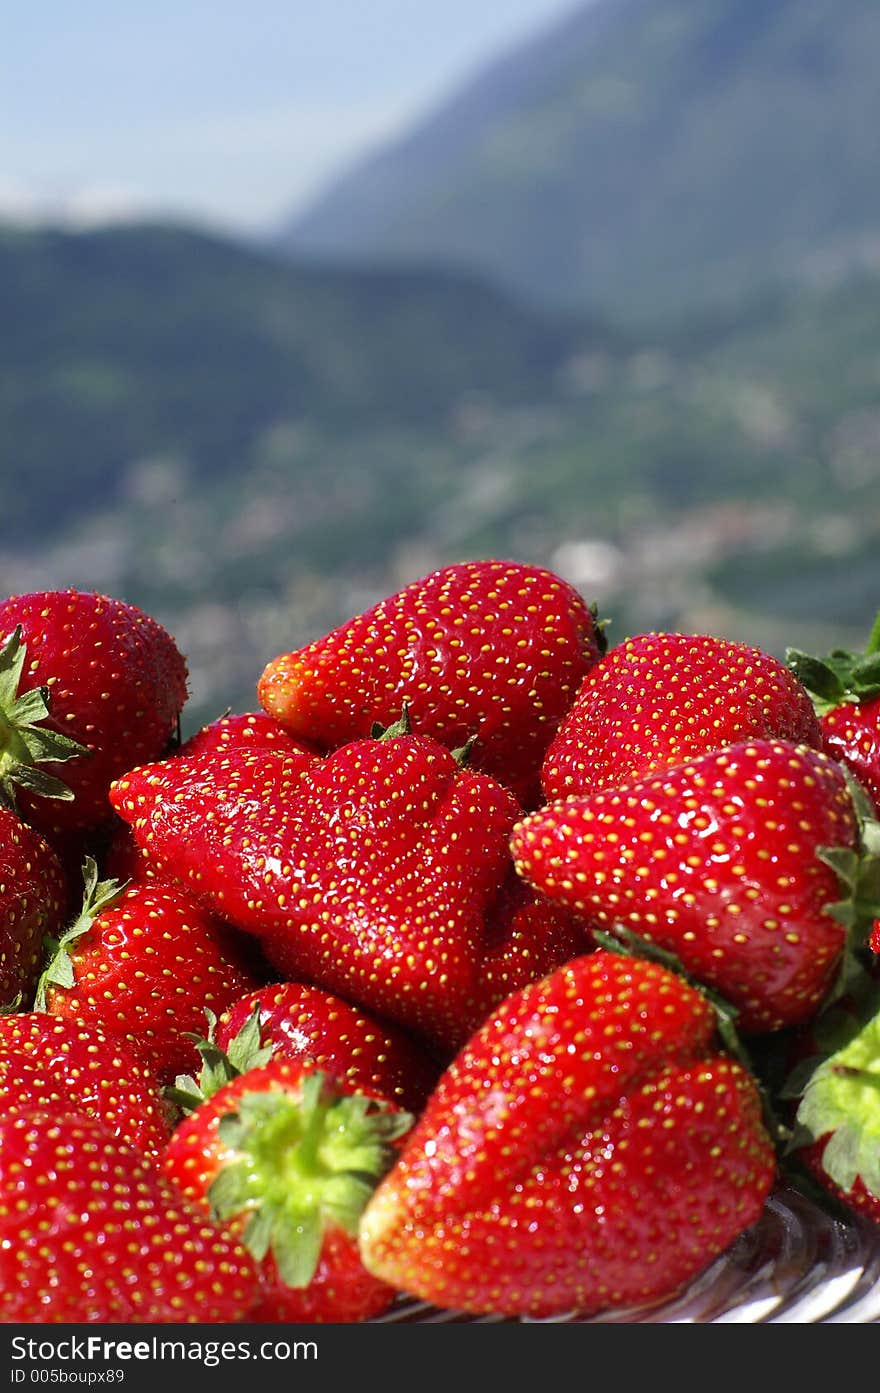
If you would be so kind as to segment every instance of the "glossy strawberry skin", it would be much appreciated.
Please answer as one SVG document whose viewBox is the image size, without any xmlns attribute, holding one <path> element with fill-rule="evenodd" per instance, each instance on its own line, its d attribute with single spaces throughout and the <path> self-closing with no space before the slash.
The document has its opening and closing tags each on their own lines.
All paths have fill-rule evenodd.
<svg viewBox="0 0 880 1393">
<path fill-rule="evenodd" d="M 222 1323 L 245 1319 L 258 1286 L 255 1267 L 248 1253 L 232 1237 L 188 1210 L 168 1181 L 133 1149 L 120 1142 L 96 1119 L 78 1114 L 29 1111 L 0 1119 L 0 1323 Z"/>
<path fill-rule="evenodd" d="M 506 561 L 486 560 L 455 564 L 419 579 L 305 648 L 279 656 L 266 666 L 257 685 L 260 704 L 294 734 L 330 748 L 370 735 L 374 723 L 386 727 L 398 719 L 406 703 L 413 730 L 456 749 L 475 737 L 471 765 L 500 779 L 527 805 L 536 798 L 542 757 L 581 680 L 605 646 L 591 609 L 571 586 L 544 568 Z"/>
<path fill-rule="evenodd" d="M 264 711 L 228 714 L 202 726 L 168 756 L 174 758 L 208 755 L 223 757 L 240 750 L 253 752 L 263 749 L 273 749 L 279 752 L 312 757 L 320 753 L 315 747 L 290 735 L 282 726 Z M 110 819 L 103 830 L 98 858 L 104 873 L 121 881 L 155 878 L 156 870 L 149 857 L 137 844 L 128 825 L 114 816 L 108 803 Z"/>
<path fill-rule="evenodd" d="M 311 742 L 296 739 L 276 720 L 265 711 L 232 713 L 218 718 L 201 727 L 184 741 L 177 753 L 181 755 L 193 755 L 209 753 L 223 754 L 237 748 L 252 749 L 268 748 L 294 753 L 301 752 L 315 754 L 320 752 Z"/>
<path fill-rule="evenodd" d="M 259 1260 L 260 1295 L 249 1316 L 256 1322 L 356 1323 L 376 1316 L 388 1309 L 397 1294 L 394 1287 L 367 1272 L 361 1261 L 356 1232 L 351 1235 L 331 1220 L 324 1220 L 318 1266 L 307 1285 L 297 1288 L 283 1281 L 272 1248 Z M 279 1057 L 239 1075 L 200 1105 L 180 1123 L 168 1145 L 162 1163 L 163 1173 L 196 1212 L 212 1212 L 208 1190 L 231 1158 L 230 1147 L 219 1134 L 222 1119 L 241 1110 L 242 1100 L 257 1093 L 287 1093 L 293 1101 L 298 1097 L 304 1077 L 315 1070 L 302 1060 Z M 243 1236 L 247 1212 L 223 1221 L 230 1235 Z M 285 1162 L 283 1137 L 276 1159 L 270 1157 L 266 1165 L 284 1175 Z M 373 1097 L 372 1091 L 341 1083 L 337 1077 L 332 1087 L 341 1094 L 366 1093 Z M 260 1202 L 260 1177 L 252 1183 L 253 1204 Z"/>
<path fill-rule="evenodd" d="M 495 1006 L 514 991 L 547 974 L 563 963 L 595 947 L 588 922 L 568 909 L 534 892 L 518 874 L 512 862 L 494 905 L 478 973 L 467 1001 L 462 1004 L 458 1028 L 450 1038 L 453 1045 L 458 1048 L 480 1026 Z"/>
<path fill-rule="evenodd" d="M 217 1025 L 214 1039 L 221 1050 L 228 1051 L 231 1042 L 255 1011 L 259 1010 L 261 1045 L 273 1049 L 273 1059 L 286 1059 L 326 1071 L 353 1088 L 360 1088 L 378 1094 L 415 1113 L 422 1108 L 439 1075 L 439 1067 L 415 1039 L 387 1022 L 381 1021 L 333 994 L 311 985 L 293 982 L 271 983 L 239 999 L 224 1012 Z"/>
<path fill-rule="evenodd" d="M 723 994 L 740 1012 L 738 1025 L 749 1033 L 803 1023 L 815 1013 L 829 987 L 845 946 L 845 929 L 826 911 L 842 895 L 835 873 L 816 854 L 821 847 L 857 847 L 857 819 L 842 770 L 830 757 L 812 749 L 771 741 L 756 741 L 730 747 L 616 790 L 559 800 L 523 820 L 513 832 L 512 847 L 520 874 L 543 893 L 608 927 L 617 922 L 676 954 L 691 973 Z"/>
<path fill-rule="evenodd" d="M 33 1110 L 50 1113 L 72 1109 L 99 1120 L 113 1135 L 143 1156 L 159 1158 L 171 1134 L 171 1116 L 156 1079 L 136 1050 L 127 1042 L 106 1033 L 100 1026 L 33 1011 L 0 1017 L 0 1114 L 5 1117 Z"/>
<path fill-rule="evenodd" d="M 554 953 L 569 957 L 574 939 L 569 927 L 560 933 L 558 909 L 531 913 L 532 953 L 525 939 L 525 920 L 507 890 L 513 869 L 507 841 L 521 810 L 509 790 L 490 777 L 461 767 L 447 748 L 427 737 L 409 735 L 353 742 L 323 759 L 266 751 L 175 759 L 132 771 L 111 790 L 112 801 L 154 863 L 238 927 L 258 937 L 269 960 L 282 977 L 311 981 L 445 1048 L 457 1047 L 476 1014 L 487 1010 L 487 969 L 497 998 L 546 969 Z"/>
<path fill-rule="evenodd" d="M 659 771 L 748 739 L 777 739 L 823 749 L 822 734 L 810 698 L 798 679 L 779 660 L 753 647 L 705 635 L 651 633 L 634 636 L 608 652 L 586 677 L 543 760 L 542 784 L 546 800 L 623 786 Z"/>
<path fill-rule="evenodd" d="M 61 930 L 69 902 L 69 887 L 61 864 L 53 849 L 41 835 L 6 808 L 0 807 L 0 1005 L 11 1005 L 18 997 L 25 1006 L 30 1004 L 42 962 L 44 937 L 55 935 Z"/>
<path fill-rule="evenodd" d="M 451 1063 L 402 1148 L 400 1158 L 373 1194 L 360 1223 L 361 1252 L 369 1270 L 416 1296 L 448 1309 L 509 1316 L 547 1317 L 573 1311 L 588 1313 L 658 1300 L 675 1292 L 758 1218 L 775 1174 L 774 1150 L 761 1121 L 759 1096 L 751 1076 L 713 1047 L 714 1013 L 702 995 L 658 965 L 600 951 L 574 960 L 504 1001 Z"/>
<path fill-rule="evenodd" d="M 828 753 L 848 767 L 868 792 L 880 810 L 880 697 L 862 702 L 845 702 L 820 716 L 819 721 L 822 728 Z"/>
<path fill-rule="evenodd" d="M 0 603 L 0 636 L 9 634 L 20 624 L 27 655 L 21 688 L 46 687 L 49 693 L 49 716 L 44 725 L 81 743 L 89 754 L 41 766 L 59 778 L 76 796 L 69 802 L 21 794 L 20 807 L 26 820 L 50 837 L 96 828 L 108 817 L 107 791 L 111 781 L 136 763 L 159 758 L 170 742 L 187 696 L 187 666 L 173 638 L 158 622 L 137 607 L 105 595 L 68 589 L 11 596 Z"/>
<path fill-rule="evenodd" d="M 218 1015 L 233 1001 L 261 984 L 236 934 L 179 887 L 166 880 L 148 879 L 128 885 L 113 903 L 101 911 L 85 934 L 69 947 L 74 980 L 70 987 L 48 983 L 44 1004 L 49 1013 L 98 1026 L 135 1046 L 161 1083 L 171 1083 L 178 1074 L 197 1067 L 199 1056 L 188 1034 L 203 1035 L 206 1028 L 206 1008 Z"/>
</svg>

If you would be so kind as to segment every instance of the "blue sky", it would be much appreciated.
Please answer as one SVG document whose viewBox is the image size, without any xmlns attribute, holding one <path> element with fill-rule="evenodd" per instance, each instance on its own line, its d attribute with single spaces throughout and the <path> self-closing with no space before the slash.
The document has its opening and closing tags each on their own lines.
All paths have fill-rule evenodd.
<svg viewBox="0 0 880 1393">
<path fill-rule="evenodd" d="M 304 205 L 323 183 L 356 156 L 404 128 L 500 51 L 572 10 L 575 0 L 323 0 L 195 0 L 155 0 L 135 7 L 122 0 L 43 0 L 6 9 L 0 55 L 0 213 L 62 212 L 85 223 L 132 210 L 173 213 L 243 231 L 260 231 Z"/>
</svg>

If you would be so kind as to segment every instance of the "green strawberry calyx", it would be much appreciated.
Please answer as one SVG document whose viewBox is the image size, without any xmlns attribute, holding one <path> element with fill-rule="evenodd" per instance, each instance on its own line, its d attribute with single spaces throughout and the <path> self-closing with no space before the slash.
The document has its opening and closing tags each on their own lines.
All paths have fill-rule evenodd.
<svg viewBox="0 0 880 1393">
<path fill-rule="evenodd" d="M 412 1127 L 413 1118 L 386 1101 L 359 1094 L 340 1094 L 327 1074 L 317 1071 L 305 1075 L 298 1084 L 243 1093 L 234 1110 L 219 1119 L 218 1134 L 228 1158 L 209 1187 L 208 1196 L 214 1218 L 221 1222 L 245 1215 L 242 1239 L 258 1262 L 271 1252 L 282 1281 L 294 1288 L 307 1287 L 317 1269 L 326 1231 L 337 1228 L 354 1237 L 366 1203 L 397 1155 L 393 1143 Z"/>
<path fill-rule="evenodd" d="M 793 648 L 787 650 L 785 656 L 786 663 L 810 694 L 817 713 L 822 716 L 847 703 L 861 704 L 880 696 L 880 613 L 878 613 L 863 652 L 836 649 L 824 657 L 816 657 Z"/>
<path fill-rule="evenodd" d="M 850 1192 L 858 1178 L 871 1194 L 880 1198 L 880 1003 L 878 999 L 876 1013 L 840 1048 L 812 1068 L 802 1093 L 790 1146 L 795 1149 L 824 1141 L 820 1158 L 823 1169 L 842 1193 Z"/>
<path fill-rule="evenodd" d="M 71 947 L 89 931 L 99 915 L 119 898 L 128 883 L 115 880 L 99 880 L 97 864 L 92 856 L 86 856 L 83 865 L 84 893 L 82 906 L 76 919 L 58 938 L 47 937 L 44 941 L 45 965 L 37 982 L 33 1009 L 39 1011 L 47 1010 L 47 992 L 50 985 L 66 989 L 75 985 L 75 975 L 70 952 Z"/>
<path fill-rule="evenodd" d="M 21 788 L 33 794 L 71 802 L 75 795 L 62 781 L 38 766 L 46 762 L 64 762 L 78 756 L 89 756 L 89 749 L 72 739 L 41 724 L 50 716 L 49 687 L 43 686 L 19 693 L 26 656 L 26 646 L 22 641 L 22 630 L 19 624 L 0 647 L 0 804 L 17 813 L 16 789 Z"/>
<path fill-rule="evenodd" d="M 269 1062 L 273 1053 L 273 1046 L 263 1046 L 261 1040 L 261 1012 L 258 1004 L 244 1024 L 230 1041 L 225 1051 L 218 1046 L 215 1040 L 217 1017 L 208 1007 L 204 1008 L 209 1026 L 205 1036 L 184 1032 L 185 1036 L 193 1041 L 203 1061 L 198 1080 L 190 1075 L 178 1075 L 173 1085 L 164 1090 L 165 1096 L 186 1114 L 193 1112 L 197 1107 L 215 1094 L 228 1082 L 251 1069 L 257 1068 Z"/>
<path fill-rule="evenodd" d="M 594 638 L 600 657 L 605 656 L 609 649 L 607 630 L 611 622 L 610 618 L 599 618 L 598 604 L 594 602 L 588 606 L 593 622 Z"/>
<path fill-rule="evenodd" d="M 374 722 L 371 728 L 371 737 L 380 741 L 387 741 L 413 733 L 409 701 L 403 700 L 400 717 L 388 726 L 384 726 L 379 722 Z M 464 744 L 450 751 L 455 762 L 463 769 L 469 766 L 471 754 L 478 738 L 476 734 L 471 734 Z"/>
<path fill-rule="evenodd" d="M 858 826 L 857 846 L 820 847 L 816 855 L 835 872 L 840 886 L 841 898 L 825 906 L 825 911 L 846 929 L 846 941 L 836 977 L 822 1004 L 823 1013 L 843 998 L 859 1003 L 867 995 L 869 1000 L 873 989 L 871 973 L 872 954 L 867 944 L 875 921 L 880 918 L 880 824 L 875 807 L 869 795 L 849 769 L 841 765 L 853 803 Z"/>
</svg>

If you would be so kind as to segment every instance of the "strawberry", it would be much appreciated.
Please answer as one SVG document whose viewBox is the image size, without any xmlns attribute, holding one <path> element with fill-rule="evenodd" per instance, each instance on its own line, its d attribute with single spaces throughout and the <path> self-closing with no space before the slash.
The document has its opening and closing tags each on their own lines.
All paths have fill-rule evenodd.
<svg viewBox="0 0 880 1393">
<path fill-rule="evenodd" d="M 41 835 L 12 812 L 0 805 L 0 1006 L 9 1006 L 16 1002 L 30 1004 L 40 971 L 44 936 L 60 932 L 68 902 L 68 885 L 60 862 L 55 852 Z"/>
<path fill-rule="evenodd" d="M 268 750 L 172 759 L 132 771 L 111 789 L 112 802 L 156 865 L 185 885 L 201 902 L 259 939 L 270 963 L 286 978 L 308 980 L 446 1048 L 453 1048 L 494 1002 L 583 946 L 583 930 L 569 916 L 509 882 L 514 878 L 507 840 L 521 810 L 511 792 L 493 778 L 462 767 L 450 751 L 433 739 L 413 734 L 355 741 L 322 760 Z"/>
<path fill-rule="evenodd" d="M 542 784 L 547 801 L 575 793 L 591 793 L 628 784 L 657 771 L 746 740 L 777 739 L 822 748 L 822 737 L 810 698 L 796 677 L 779 660 L 753 647 L 705 635 L 651 633 L 634 636 L 606 654 L 586 677 L 544 758 Z"/>
<path fill-rule="evenodd" d="M 605 648 L 600 624 L 581 596 L 559 577 L 541 567 L 498 560 L 478 560 L 448 566 L 414 582 L 306 647 L 278 656 L 266 666 L 257 684 L 260 704 L 295 735 L 330 748 L 370 735 L 374 725 L 389 726 L 407 705 L 413 730 L 456 748 L 473 739 L 472 765 L 504 782 L 528 805 L 538 795 L 538 778 L 543 755 L 580 682 Z"/>
<path fill-rule="evenodd" d="M 615 790 L 558 800 L 519 822 L 511 841 L 519 873 L 542 893 L 605 926 L 620 925 L 674 953 L 697 979 L 713 986 L 739 1010 L 742 1031 L 768 1031 L 805 1021 L 818 1009 L 843 961 L 849 923 L 854 945 L 863 947 L 870 919 L 842 896 L 837 867 L 855 884 L 859 859 L 859 819 L 842 769 L 831 757 L 806 747 L 758 740 L 701 757 Z"/>
<path fill-rule="evenodd" d="M 357 1222 L 370 1193 L 395 1156 L 395 1142 L 410 1126 L 413 1119 L 390 1101 L 334 1079 L 299 1060 L 277 1058 L 237 1075 L 197 1106 L 178 1126 L 164 1154 L 163 1171 L 191 1206 L 213 1216 L 251 1251 L 258 1265 L 262 1295 L 249 1317 L 257 1322 L 357 1322 L 382 1313 L 395 1298 L 394 1288 L 368 1274 L 361 1263 L 357 1242 Z"/>
<path fill-rule="evenodd" d="M 405 1032 L 370 1015 L 333 994 L 313 986 L 291 981 L 267 985 L 233 1003 L 222 1015 L 216 1027 L 216 1045 L 225 1053 L 257 1009 L 261 1044 L 272 1050 L 272 1057 L 300 1061 L 341 1079 L 347 1085 L 379 1094 L 415 1113 L 424 1105 L 440 1071 L 420 1045 Z"/>
<path fill-rule="evenodd" d="M 864 651 L 835 650 L 825 658 L 816 658 L 795 649 L 787 649 L 786 660 L 789 666 L 811 695 L 824 736 L 826 751 L 849 768 L 880 808 L 880 615 L 878 614 Z"/>
<path fill-rule="evenodd" d="M 159 1157 L 170 1137 L 170 1112 L 156 1080 L 134 1048 L 125 1041 L 106 1033 L 101 1027 L 34 1011 L 0 1016 L 0 1114 L 8 1116 L 30 1110 L 52 1113 L 69 1108 L 98 1119 L 119 1139 L 145 1156 Z"/>
<path fill-rule="evenodd" d="M 80 917 L 55 941 L 37 990 L 36 1006 L 60 1016 L 96 1025 L 133 1043 L 161 1081 L 170 1082 L 179 1071 L 193 1067 L 199 1058 L 188 1033 L 201 1033 L 207 1008 L 217 1013 L 259 984 L 233 930 L 208 913 L 180 887 L 167 881 L 145 879 L 122 889 L 116 881 L 100 881 L 94 860 L 85 866 L 85 893 Z"/>
<path fill-rule="evenodd" d="M 221 1323 L 246 1319 L 258 1285 L 251 1256 L 229 1235 L 189 1210 L 159 1170 L 118 1139 L 96 1118 L 54 1109 L 52 1113 L 29 1111 L 0 1117 L 0 1323 Z"/>
<path fill-rule="evenodd" d="M 221 754 L 228 752 L 232 748 L 275 748 L 290 752 L 319 753 L 318 749 L 312 743 L 295 738 L 276 720 L 265 711 L 226 714 L 202 726 L 184 742 L 176 753 L 183 755 L 190 755 L 214 752 Z"/>
<path fill-rule="evenodd" d="M 405 1292 L 449 1310 L 505 1316 L 548 1317 L 574 1311 L 586 1314 L 661 1300 L 692 1279 L 758 1218 L 775 1176 L 775 1151 L 762 1122 L 759 1090 L 749 1072 L 717 1050 L 714 1012 L 704 995 L 659 964 L 600 951 L 573 960 L 505 1000 L 470 1039 L 445 1072 L 392 1167 L 369 1201 L 359 1223 L 362 1260 L 369 1271 Z"/>
<path fill-rule="evenodd" d="M 16 800 L 25 819 L 49 837 L 96 829 L 109 815 L 107 792 L 110 782 L 134 764 L 159 758 L 175 733 L 187 693 L 187 665 L 170 634 L 159 623 L 134 605 L 102 595 L 69 589 L 12 596 L 0 603 L 0 635 L 10 636 L 0 666 L 0 711 L 15 738 L 8 739 L 0 766 L 0 788 L 8 804 Z"/>
</svg>

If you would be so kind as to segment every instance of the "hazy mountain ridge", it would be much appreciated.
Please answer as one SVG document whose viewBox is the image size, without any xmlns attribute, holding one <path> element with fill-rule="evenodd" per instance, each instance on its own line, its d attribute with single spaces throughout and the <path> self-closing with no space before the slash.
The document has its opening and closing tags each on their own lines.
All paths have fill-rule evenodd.
<svg viewBox="0 0 880 1393">
<path fill-rule="evenodd" d="M 421 130 L 382 157 L 372 214 L 392 214 L 395 182 L 411 176 L 397 244 L 367 247 L 354 199 L 346 257 L 283 254 L 176 226 L 129 226 L 85 234 L 0 232 L 0 592 L 71 585 L 117 593 L 153 611 L 178 637 L 191 662 L 194 698 L 190 719 L 254 703 L 257 671 L 280 650 L 308 641 L 408 580 L 458 558 L 495 554 L 551 565 L 612 617 L 611 639 L 651 626 L 724 633 L 779 651 L 789 642 L 814 650 L 861 640 L 880 596 L 880 279 L 874 267 L 880 182 L 872 177 L 880 104 L 872 67 L 880 45 L 880 9 L 862 0 L 700 0 L 597 0 L 525 49 L 508 55 L 430 122 L 431 159 Z M 596 299 L 615 306 L 611 317 L 575 309 Z M 439 242 L 409 238 L 419 219 Z"/>
<path fill-rule="evenodd" d="M 880 89 L 875 76 L 880 47 L 880 7 L 863 0 L 598 0 L 487 69 L 403 139 L 354 168 L 293 223 L 284 240 L 291 249 L 370 262 L 436 260 L 483 269 L 533 301 L 565 307 L 594 305 L 638 319 L 677 310 L 682 306 L 730 301 L 777 277 L 813 278 L 880 258 L 880 157 L 873 134 L 880 126 Z"/>
<path fill-rule="evenodd" d="M 79 512 L 89 495 L 113 492 L 127 467 L 146 456 L 184 454 L 194 475 L 213 481 L 236 472 L 267 431 L 317 424 L 343 430 L 385 427 L 428 429 L 442 422 L 471 394 L 508 402 L 551 398 L 564 362 L 585 343 L 610 341 L 610 332 L 590 325 L 565 323 L 527 311 L 474 275 L 407 268 L 372 272 L 313 266 L 301 268 L 220 237 L 167 226 L 131 226 L 87 233 L 53 231 L 0 233 L 0 308 L 5 328 L 0 343 L 0 538 L 29 523 L 51 530 Z"/>
</svg>

